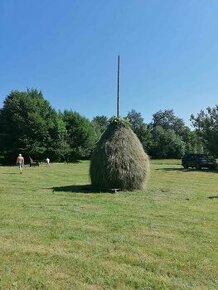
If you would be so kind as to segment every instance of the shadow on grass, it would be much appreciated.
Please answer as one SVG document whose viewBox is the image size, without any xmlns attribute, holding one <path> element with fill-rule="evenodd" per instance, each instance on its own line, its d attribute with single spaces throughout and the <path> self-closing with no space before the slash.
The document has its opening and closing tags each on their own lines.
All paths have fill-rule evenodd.
<svg viewBox="0 0 218 290">
<path fill-rule="evenodd" d="M 207 172 L 218 173 L 218 170 L 216 169 L 209 169 L 205 168 L 201 169 L 189 168 L 190 169 L 178 168 L 158 168 L 154 170 L 163 171 L 174 171 L 189 172 Z"/>
<path fill-rule="evenodd" d="M 93 187 L 92 185 L 88 184 L 86 185 L 73 185 L 67 186 L 53 187 L 53 192 L 66 192 L 83 193 L 87 194 L 96 193 L 110 193 L 110 190 L 100 190 Z"/>
<path fill-rule="evenodd" d="M 17 173 L 2 173 L 0 174 L 10 175 L 19 174 Z"/>
<path fill-rule="evenodd" d="M 154 170 L 161 171 L 189 171 L 187 169 L 179 168 L 158 168 Z"/>
<path fill-rule="evenodd" d="M 209 196 L 208 199 L 218 199 L 218 196 Z"/>
</svg>

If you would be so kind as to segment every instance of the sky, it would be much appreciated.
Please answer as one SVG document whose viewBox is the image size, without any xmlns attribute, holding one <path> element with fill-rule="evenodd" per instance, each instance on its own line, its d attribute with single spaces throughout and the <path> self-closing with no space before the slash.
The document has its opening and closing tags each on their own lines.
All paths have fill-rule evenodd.
<svg viewBox="0 0 218 290">
<path fill-rule="evenodd" d="M 120 55 L 120 115 L 125 116 L 133 109 L 140 112 L 146 124 L 151 122 L 153 114 L 160 110 L 173 109 L 176 116 L 181 118 L 190 126 L 190 115 L 199 113 L 201 109 L 205 110 L 208 106 L 214 107 L 218 102 L 218 0 L 77 0 L 0 0 L 0 109 L 4 101 L 12 90 L 25 90 L 29 88 L 35 88 L 42 91 L 44 97 L 57 110 L 73 110 L 90 119 L 98 115 L 105 115 L 109 117 L 116 115 L 117 73 L 117 56 Z"/>
</svg>

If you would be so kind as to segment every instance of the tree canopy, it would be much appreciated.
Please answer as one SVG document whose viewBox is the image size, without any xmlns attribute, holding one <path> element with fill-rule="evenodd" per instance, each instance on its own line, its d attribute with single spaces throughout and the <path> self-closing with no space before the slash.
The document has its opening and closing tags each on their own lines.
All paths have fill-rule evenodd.
<svg viewBox="0 0 218 290">
<path fill-rule="evenodd" d="M 67 134 L 67 140 L 70 147 L 70 154 L 68 154 L 67 160 L 72 161 L 76 160 L 80 158 L 86 158 L 90 157 L 92 151 L 97 140 L 97 135 L 91 122 L 86 118 L 80 115 L 79 113 L 71 111 L 65 110 L 62 115 L 63 120 L 66 126 Z"/>
<path fill-rule="evenodd" d="M 149 124 L 145 124 L 143 119 L 140 113 L 133 110 L 128 113 L 127 117 L 132 125 L 134 131 L 140 140 L 143 146 L 145 151 L 153 158 L 179 158 L 186 152 L 201 152 L 202 150 L 201 143 L 196 133 L 191 131 L 189 127 L 185 126 L 184 121 L 176 116 L 175 115 L 173 110 L 157 111 L 153 116 L 152 120 Z"/>
<path fill-rule="evenodd" d="M 98 139 L 99 139 L 102 134 L 103 134 L 107 127 L 109 122 L 107 117 L 103 115 L 99 116 L 97 116 L 93 118 L 92 123 L 97 135 Z"/>
<path fill-rule="evenodd" d="M 63 112 L 57 112 L 44 97 L 41 91 L 34 89 L 28 89 L 24 91 L 13 90 L 4 100 L 3 106 L 0 110 L 0 156 L 1 162 L 13 163 L 18 153 L 24 154 L 27 158 L 30 156 L 36 159 L 42 160 L 49 156 L 52 161 L 73 161 L 90 157 L 94 149 L 97 142 L 108 127 L 109 121 L 107 117 L 103 115 L 95 116 L 91 121 L 77 112 L 70 110 L 66 110 Z M 165 110 L 154 113 L 151 122 L 146 124 L 140 112 L 132 110 L 126 115 L 131 125 L 133 130 L 141 142 L 145 152 L 152 158 L 179 158 L 185 153 L 196 153 L 209 152 L 218 157 L 218 105 L 212 108 L 208 107 L 205 112 L 203 110 L 196 116 L 192 115 L 191 119 L 194 129 L 193 131 L 186 125 L 182 119 L 176 116 L 173 110 Z"/>
<path fill-rule="evenodd" d="M 7 160 L 9 161 L 17 155 L 17 152 L 21 152 L 24 154 L 33 156 L 39 158 L 43 158 L 51 152 L 56 151 L 55 145 L 52 138 L 52 132 L 56 131 L 55 137 L 57 141 L 61 142 L 63 137 L 60 128 L 60 122 L 54 109 L 50 106 L 49 102 L 44 99 L 42 93 L 36 90 L 27 90 L 26 92 L 12 91 L 4 101 L 4 105 L 0 112 L 0 121 L 1 143 L 0 148 Z"/>
<path fill-rule="evenodd" d="M 145 151 L 148 153 L 152 143 L 152 137 L 150 129 L 149 129 L 147 124 L 144 123 L 144 119 L 142 118 L 141 113 L 134 111 L 136 110 L 131 110 L 127 115 L 127 117 L 131 125 L 134 132 L 137 136 L 142 144 Z"/>
<path fill-rule="evenodd" d="M 192 124 L 196 129 L 196 131 L 208 151 L 216 156 L 218 156 L 218 106 L 217 104 L 214 108 L 209 107 L 205 110 L 207 111 L 201 110 L 200 113 L 196 115 L 198 116 L 191 115 Z"/>
</svg>

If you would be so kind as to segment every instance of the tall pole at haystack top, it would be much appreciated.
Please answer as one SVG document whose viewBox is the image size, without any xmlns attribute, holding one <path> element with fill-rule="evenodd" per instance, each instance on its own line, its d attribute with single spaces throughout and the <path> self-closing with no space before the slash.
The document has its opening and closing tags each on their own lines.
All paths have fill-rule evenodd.
<svg viewBox="0 0 218 290">
<path fill-rule="evenodd" d="M 120 111 L 120 82 L 119 84 L 120 80 L 120 57 L 118 54 L 118 64 L 117 79 L 117 116 L 119 119 Z"/>
</svg>

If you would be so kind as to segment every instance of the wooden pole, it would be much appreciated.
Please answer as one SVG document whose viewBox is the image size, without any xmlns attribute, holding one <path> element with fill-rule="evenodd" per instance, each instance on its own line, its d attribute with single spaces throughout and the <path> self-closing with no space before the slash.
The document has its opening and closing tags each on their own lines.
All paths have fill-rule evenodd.
<svg viewBox="0 0 218 290">
<path fill-rule="evenodd" d="M 120 57 L 118 54 L 118 64 L 117 79 L 117 116 L 119 119 L 120 113 Z"/>
</svg>

